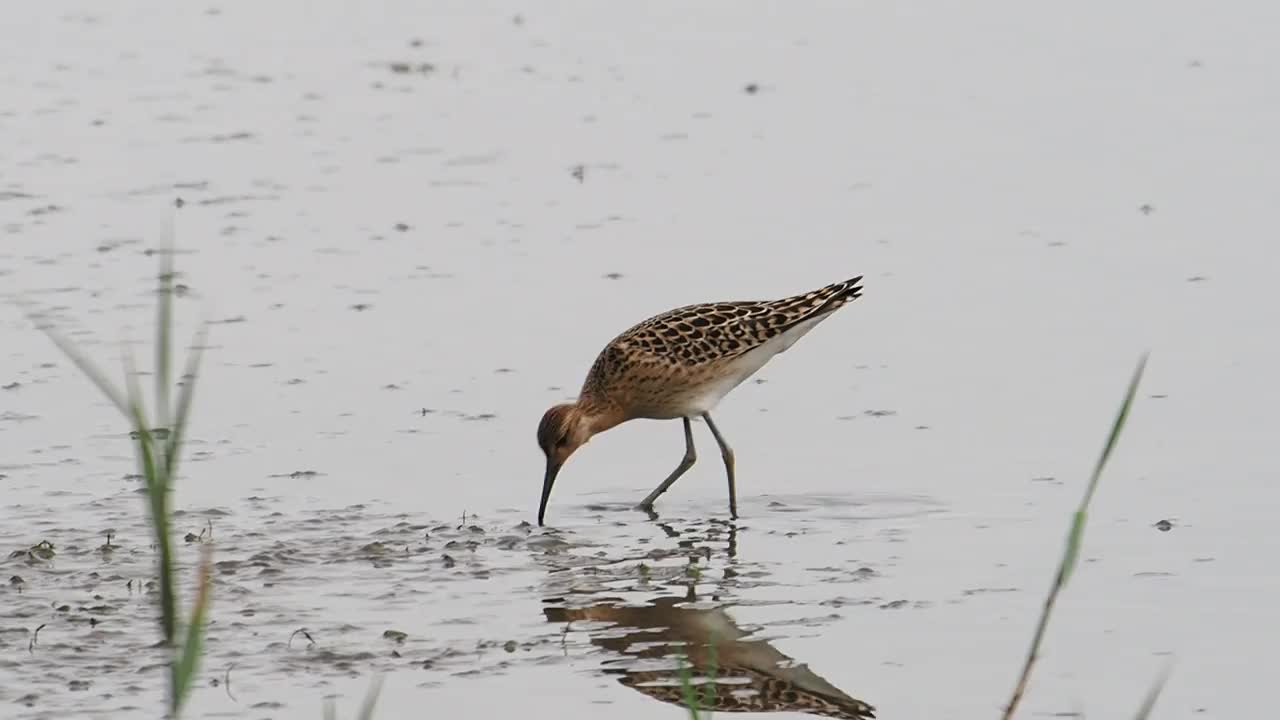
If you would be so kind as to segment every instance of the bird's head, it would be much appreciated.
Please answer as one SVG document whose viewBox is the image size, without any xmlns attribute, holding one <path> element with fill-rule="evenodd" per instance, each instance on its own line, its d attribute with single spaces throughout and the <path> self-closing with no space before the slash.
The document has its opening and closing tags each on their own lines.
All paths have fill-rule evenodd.
<svg viewBox="0 0 1280 720">
<path fill-rule="evenodd" d="M 590 439 L 592 434 L 585 414 L 574 402 L 553 406 L 545 412 L 538 426 L 537 433 L 537 440 L 546 457 L 546 467 L 538 515 L 538 525 L 543 525 L 544 516 L 554 481 L 560 469 L 571 454 Z"/>
</svg>

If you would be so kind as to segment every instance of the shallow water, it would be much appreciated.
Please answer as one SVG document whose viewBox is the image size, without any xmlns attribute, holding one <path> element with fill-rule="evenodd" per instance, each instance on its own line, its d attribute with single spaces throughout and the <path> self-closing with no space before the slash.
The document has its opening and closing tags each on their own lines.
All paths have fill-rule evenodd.
<svg viewBox="0 0 1280 720">
<path fill-rule="evenodd" d="M 996 716 L 1014 681 L 1073 508 L 1138 353 L 1154 351 L 1139 402 L 1095 503 L 1081 567 L 1061 603 L 1024 714 L 1129 712 L 1168 657 L 1177 658 L 1160 717 L 1242 717 L 1265 699 L 1277 540 L 1269 530 L 1279 465 L 1270 452 L 1280 346 L 1271 330 L 1277 64 L 1269 33 L 1280 11 L 1259 1 L 1214 9 L 1187 2 L 1062 9 L 1005 2 L 776 8 L 483 3 L 221 3 L 199 7 L 141 1 L 13 6 L 0 33 L 0 293 L 36 303 L 112 368 L 123 339 L 149 346 L 155 247 L 176 199 L 183 333 L 204 313 L 214 322 L 176 504 L 185 576 L 210 533 L 218 567 L 208 654 L 192 717 L 314 718 L 329 695 L 350 715 L 375 672 L 386 673 L 380 706 L 389 718 L 430 708 L 439 715 L 641 717 L 681 711 L 619 681 L 636 661 L 593 625 L 559 621 L 549 609 L 669 603 L 692 592 L 702 607 L 889 718 Z M 163 691 L 147 587 L 153 561 L 125 425 L 13 306 L 0 315 L 0 563 L 0 717 L 154 717 Z M 660 502 L 656 522 L 631 509 L 681 458 L 679 423 L 631 422 L 593 440 L 561 472 L 543 530 L 532 523 L 543 466 L 532 432 L 543 409 L 574 394 L 600 345 L 640 318 L 687 302 L 781 296 L 863 273 L 866 293 L 729 396 L 716 420 L 738 452 L 740 521 L 727 526 L 723 476 L 709 431 L 695 426 L 702 459 Z"/>
</svg>

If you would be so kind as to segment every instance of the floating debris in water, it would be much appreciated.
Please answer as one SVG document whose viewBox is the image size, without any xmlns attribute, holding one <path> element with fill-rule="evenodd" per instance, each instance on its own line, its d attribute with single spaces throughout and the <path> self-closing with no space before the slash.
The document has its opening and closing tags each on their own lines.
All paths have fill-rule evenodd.
<svg viewBox="0 0 1280 720">
<path fill-rule="evenodd" d="M 381 555 L 387 553 L 387 548 L 382 542 L 375 542 L 364 545 L 359 550 L 360 553 L 366 555 Z"/>
<path fill-rule="evenodd" d="M 255 134 L 245 131 L 220 134 L 215 134 L 207 137 L 205 140 L 213 143 L 221 143 L 250 140 L 255 138 Z M 198 142 L 199 138 L 186 138 L 183 142 Z"/>
<path fill-rule="evenodd" d="M 1007 587 L 1002 587 L 1000 588 L 983 588 L 967 589 L 963 591 L 963 595 L 967 596 L 971 596 L 983 594 L 1000 593 L 1009 593 L 1018 592 L 1019 588 Z"/>
<path fill-rule="evenodd" d="M 1152 526 L 1162 532 L 1168 532 L 1174 527 L 1174 523 L 1168 519 L 1162 519 Z"/>
<path fill-rule="evenodd" d="M 51 560 L 55 557 L 56 553 L 54 545 L 46 540 L 41 540 L 40 542 L 26 549 L 14 551 L 9 555 L 10 559 L 25 557 L 25 561 L 28 565 L 32 565 Z"/>
<path fill-rule="evenodd" d="M 415 73 L 423 75 L 429 75 L 436 71 L 436 66 L 428 62 L 415 63 L 407 62 L 392 62 L 388 64 L 388 68 L 395 74 L 408 74 Z"/>
<path fill-rule="evenodd" d="M 300 634 L 309 642 L 309 646 L 313 646 L 317 643 L 306 628 L 300 628 L 292 633 L 287 643 L 287 647 L 291 647 L 291 643 L 296 636 Z"/>
<path fill-rule="evenodd" d="M 388 629 L 382 634 L 382 638 L 390 640 L 399 644 L 403 644 L 408 637 L 407 633 L 392 629 Z"/>
<path fill-rule="evenodd" d="M 269 475 L 268 477 L 275 478 L 306 479 L 314 478 L 323 475 L 322 473 L 312 470 L 298 470 L 290 473 Z"/>
<path fill-rule="evenodd" d="M 33 650 L 38 643 L 38 638 L 39 632 L 47 626 L 44 622 L 37 627 L 35 629 L 30 640 L 29 645 L 29 651 Z"/>
</svg>

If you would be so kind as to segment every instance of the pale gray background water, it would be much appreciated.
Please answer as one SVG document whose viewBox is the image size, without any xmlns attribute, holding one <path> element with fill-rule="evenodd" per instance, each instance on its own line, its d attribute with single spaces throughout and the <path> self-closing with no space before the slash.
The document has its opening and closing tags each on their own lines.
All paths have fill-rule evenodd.
<svg viewBox="0 0 1280 720">
<path fill-rule="evenodd" d="M 1025 714 L 1081 711 L 1097 716 L 1128 713 L 1169 654 L 1178 659 L 1160 717 L 1242 717 L 1268 700 L 1277 470 L 1274 306 L 1278 6 L 1264 2 L 742 4 L 217 2 L 198 3 L 12 3 L 0 28 L 0 289 L 54 309 L 114 369 L 119 338 L 149 339 L 153 258 L 141 254 L 165 232 L 174 196 L 188 200 L 176 221 L 186 329 L 202 308 L 215 320 L 177 507 L 240 509 L 249 495 L 275 497 L 286 516 L 358 503 L 444 522 L 473 511 L 507 528 L 534 514 L 542 461 L 532 434 L 544 407 L 574 394 L 600 345 L 639 318 L 690 301 L 776 297 L 864 273 L 866 294 L 725 400 L 717 420 L 738 451 L 741 513 L 767 532 L 743 535 L 738 557 L 777 568 L 789 606 L 738 609 L 741 623 L 831 615 L 818 630 L 770 630 L 778 646 L 890 718 L 995 716 L 1013 681 L 1074 505 L 1138 353 L 1154 353 L 1132 422 L 1098 497 L 1081 571 L 1063 599 Z M 86 507 L 102 497 L 143 515 L 122 476 L 134 470 L 119 418 L 12 306 L 2 316 L 0 409 L 4 554 L 41 540 L 51 519 L 91 534 L 109 525 Z M 537 709 L 567 718 L 679 713 L 593 674 L 597 659 L 582 655 L 470 676 L 387 675 L 385 714 L 527 716 L 533 691 L 559 695 Z M 640 499 L 681 456 L 678 423 L 634 423 L 597 438 L 565 467 L 549 512 L 554 523 L 607 552 L 655 530 L 624 510 L 590 511 Z M 389 610 L 336 597 L 341 578 L 314 586 L 307 603 L 423 635 L 489 601 L 477 639 L 549 637 L 532 574 Z M 304 674 L 262 678 L 234 704 L 219 688 L 199 692 L 193 714 L 316 718 L 322 693 L 341 692 L 349 713 L 368 675 L 325 685 Z M 697 427 L 703 460 L 659 508 L 688 519 L 723 512 L 723 478 L 708 432 Z M 0 716 L 38 712 L 13 702 L 33 679 L 16 638 L 0 671 Z M 814 568 L 881 563 L 874 588 L 826 583 Z M 920 604 L 896 610 L 819 604 L 862 594 Z M 60 697 L 46 688 L 46 702 L 95 716 L 97 691 Z M 130 699 L 152 717 L 158 684 Z M 222 597 L 214 617 L 228 623 L 238 601 Z M 806 510 L 793 516 L 769 507 L 774 499 Z"/>
</svg>

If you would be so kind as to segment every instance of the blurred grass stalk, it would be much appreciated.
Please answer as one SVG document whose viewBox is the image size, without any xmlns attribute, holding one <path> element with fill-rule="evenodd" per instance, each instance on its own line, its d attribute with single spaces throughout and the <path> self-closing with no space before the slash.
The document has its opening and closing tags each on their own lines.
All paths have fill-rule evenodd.
<svg viewBox="0 0 1280 720">
<path fill-rule="evenodd" d="M 717 694 L 718 661 L 715 642 L 715 632 L 709 632 L 707 642 L 708 653 L 707 668 L 709 674 L 704 678 L 700 687 L 695 685 L 693 673 L 695 668 L 687 654 L 677 654 L 677 676 L 681 688 L 684 705 L 690 716 L 690 720 L 700 720 L 711 717 L 710 708 L 714 707 Z M 703 710 L 707 710 L 704 717 Z"/>
<path fill-rule="evenodd" d="M 373 678 L 357 713 L 357 720 L 372 720 L 377 701 L 379 697 L 383 680 L 382 675 L 378 675 Z M 324 706 L 324 720 L 337 720 L 337 713 L 335 704 L 332 699 L 326 699 Z"/>
<path fill-rule="evenodd" d="M 210 547 L 203 544 L 194 602 L 185 627 L 180 634 L 171 530 L 170 492 L 179 467 L 179 455 L 188 420 L 201 354 L 207 333 L 207 323 L 202 322 L 194 337 L 174 406 L 170 407 L 174 281 L 172 229 L 157 252 L 160 263 L 157 304 L 155 362 L 156 426 L 150 423 L 130 350 L 124 348 L 125 389 L 123 393 L 67 338 L 36 314 L 28 315 L 131 423 L 136 457 L 145 487 L 145 497 L 158 554 L 161 625 L 164 646 L 170 655 L 168 711 L 171 718 L 177 718 L 196 677 L 203 644 L 203 627 L 212 589 L 209 577 Z"/>
<path fill-rule="evenodd" d="M 1067 584 L 1078 563 L 1089 507 L 1098 485 L 1101 474 L 1116 444 L 1125 424 L 1147 361 L 1145 352 L 1140 358 L 1129 385 L 1124 399 L 1096 465 L 1082 501 L 1073 516 L 1065 547 L 1055 578 L 1045 602 L 1031 646 L 1020 676 L 1002 718 L 1006 720 L 1012 718 L 1027 688 L 1033 667 L 1039 656 L 1042 642 L 1059 593 Z M 1136 716 L 1136 720 L 1143 720 L 1148 717 L 1163 687 L 1168 671 L 1167 667 L 1148 693 Z"/>
<path fill-rule="evenodd" d="M 702 704 L 699 694 L 699 688 L 694 684 L 692 667 L 685 655 L 681 654 L 676 656 L 677 664 L 677 676 L 680 686 L 684 705 L 689 715 L 690 720 L 702 720 Z"/>
</svg>

